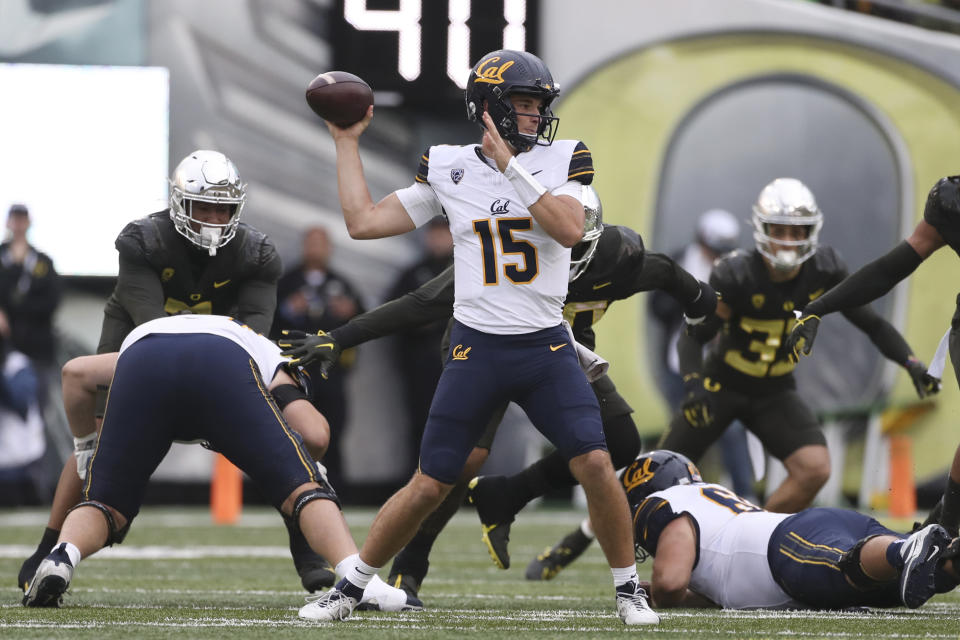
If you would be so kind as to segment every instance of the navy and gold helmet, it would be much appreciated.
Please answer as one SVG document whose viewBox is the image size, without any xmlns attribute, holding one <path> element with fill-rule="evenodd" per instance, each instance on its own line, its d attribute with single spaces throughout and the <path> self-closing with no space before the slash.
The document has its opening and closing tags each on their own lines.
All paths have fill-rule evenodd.
<svg viewBox="0 0 960 640">
<path fill-rule="evenodd" d="M 622 473 L 620 478 L 632 510 L 636 509 L 645 499 L 653 493 L 676 485 L 702 482 L 700 472 L 694 463 L 684 455 L 668 450 L 654 450 L 639 455 Z"/>
<path fill-rule="evenodd" d="M 481 116 L 486 107 L 502 138 L 519 151 L 527 151 L 537 144 L 549 146 L 555 137 L 559 120 L 550 109 L 550 104 L 559 94 L 559 89 L 546 65 L 536 56 L 528 52 L 504 49 L 491 52 L 482 57 L 474 66 L 468 79 L 465 91 L 465 99 L 468 119 L 477 122 L 484 127 Z M 520 94 L 536 96 L 543 99 L 539 112 L 539 125 L 536 135 L 521 134 L 519 130 L 515 111 L 509 99 L 512 94 Z"/>
</svg>

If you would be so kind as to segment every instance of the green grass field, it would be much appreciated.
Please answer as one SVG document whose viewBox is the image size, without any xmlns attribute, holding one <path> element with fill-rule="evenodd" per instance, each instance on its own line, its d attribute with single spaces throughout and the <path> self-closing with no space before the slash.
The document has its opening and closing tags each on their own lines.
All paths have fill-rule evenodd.
<svg viewBox="0 0 960 640">
<path fill-rule="evenodd" d="M 614 614 L 612 586 L 600 549 L 595 546 L 553 582 L 541 583 L 525 581 L 522 574 L 528 560 L 578 523 L 583 514 L 574 511 L 530 510 L 520 516 L 512 531 L 511 552 L 514 566 L 507 572 L 495 569 L 480 542 L 478 519 L 464 509 L 436 542 L 430 573 L 421 594 L 428 610 L 405 614 L 357 613 L 347 622 L 318 624 L 299 620 L 296 614 L 304 595 L 287 553 L 285 532 L 275 511 L 248 507 L 239 526 L 215 527 L 204 509 L 152 509 L 142 512 L 125 543 L 82 562 L 61 609 L 25 609 L 14 582 L 21 560 L 31 552 L 46 519 L 46 511 L 0 511 L 0 638 L 206 638 L 317 637 L 318 633 L 337 638 L 463 638 L 508 639 L 553 637 L 598 638 L 627 633 L 640 637 L 707 638 L 960 638 L 960 591 L 937 597 L 922 608 L 838 613 L 808 612 L 723 612 L 715 610 L 667 610 L 658 628 L 626 628 Z M 356 538 L 362 540 L 374 512 L 354 509 L 346 513 Z M 649 563 L 640 566 L 641 577 L 649 578 Z"/>
</svg>

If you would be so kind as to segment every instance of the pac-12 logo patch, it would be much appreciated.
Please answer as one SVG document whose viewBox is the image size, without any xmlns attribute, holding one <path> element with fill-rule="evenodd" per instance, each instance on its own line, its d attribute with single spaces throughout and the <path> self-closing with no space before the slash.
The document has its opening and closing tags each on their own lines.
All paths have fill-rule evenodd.
<svg viewBox="0 0 960 640">
<path fill-rule="evenodd" d="M 464 168 L 456 168 L 451 170 L 450 174 L 452 180 L 454 184 L 458 184 L 464 176 Z"/>
</svg>

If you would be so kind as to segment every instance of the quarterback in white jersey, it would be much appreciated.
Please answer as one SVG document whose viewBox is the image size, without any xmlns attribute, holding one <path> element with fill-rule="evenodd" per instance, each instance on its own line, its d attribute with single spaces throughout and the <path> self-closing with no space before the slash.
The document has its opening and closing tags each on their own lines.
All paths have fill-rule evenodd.
<svg viewBox="0 0 960 640">
<path fill-rule="evenodd" d="M 455 291 L 454 318 L 470 327 L 487 333 L 502 334 L 524 333 L 555 326 L 562 320 L 562 309 L 568 286 L 570 249 L 556 242 L 532 215 L 511 183 L 483 154 L 479 145 L 431 147 L 422 157 L 415 184 L 396 193 L 406 210 L 418 226 L 446 212 L 455 245 Z M 535 146 L 513 160 L 535 178 L 554 196 L 570 196 L 582 204 L 582 184 L 588 184 L 593 175 L 590 152 L 581 141 L 559 139 L 550 146 Z"/>
<path fill-rule="evenodd" d="M 557 120 L 549 107 L 560 91 L 545 64 L 529 52 L 501 50 L 484 55 L 473 67 L 464 93 L 468 116 L 484 130 L 481 145 L 431 147 L 423 156 L 414 184 L 375 203 L 369 194 L 359 154 L 359 138 L 374 116 L 372 106 L 363 120 L 346 128 L 327 123 L 336 144 L 339 192 L 346 228 L 353 238 L 379 238 L 407 232 L 444 213 L 454 236 L 455 298 L 451 348 L 424 427 L 418 472 L 382 507 L 359 554 L 360 562 L 326 597 L 327 619 L 339 620 L 349 616 L 372 575 L 404 546 L 459 479 L 468 456 L 495 411 L 506 401 L 516 401 L 565 458 L 584 489 L 597 534 L 613 572 L 618 616 L 627 624 L 656 624 L 660 619 L 650 608 L 636 576 L 626 501 L 618 486 L 603 435 L 598 402 L 579 366 L 572 340 L 561 322 L 570 268 L 570 250 L 584 235 L 583 186 L 591 183 L 594 172 L 590 152 L 580 141 L 554 141 Z"/>
<path fill-rule="evenodd" d="M 641 454 L 620 476 L 633 512 L 635 541 L 640 555 L 654 555 L 651 590 L 656 606 L 783 609 L 840 609 L 863 606 L 882 607 L 904 606 L 917 607 L 934 595 L 957 587 L 958 575 L 953 559 L 960 554 L 960 540 L 952 540 L 940 525 L 931 525 L 909 536 L 889 530 L 874 519 L 851 510 L 812 507 L 795 514 L 770 513 L 746 501 L 725 487 L 702 482 L 698 470 L 688 458 L 672 451 L 658 450 Z"/>
</svg>

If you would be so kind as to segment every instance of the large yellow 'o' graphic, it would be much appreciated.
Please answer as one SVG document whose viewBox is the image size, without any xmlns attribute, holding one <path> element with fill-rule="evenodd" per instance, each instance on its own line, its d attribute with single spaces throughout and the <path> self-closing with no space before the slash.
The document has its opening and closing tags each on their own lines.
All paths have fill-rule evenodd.
<svg viewBox="0 0 960 640">
<path fill-rule="evenodd" d="M 562 119 L 561 137 L 583 139 L 593 151 L 597 173 L 596 186 L 603 199 L 606 222 L 628 225 L 648 237 L 653 227 L 656 190 L 667 146 L 681 119 L 705 97 L 732 84 L 771 74 L 802 74 L 845 89 L 881 113 L 905 144 L 907 180 L 912 182 L 914 220 L 919 220 L 928 188 L 941 176 L 960 173 L 960 90 L 924 69 L 876 50 L 808 36 L 752 33 L 713 35 L 658 44 L 611 61 L 565 92 L 557 110 Z M 635 420 L 643 433 L 662 431 L 669 417 L 650 375 L 645 355 L 643 295 L 615 304 L 598 327 L 598 352 L 611 361 L 611 376 L 636 411 Z M 960 283 L 956 277 L 960 263 L 948 248 L 926 261 L 909 281 L 905 335 L 919 357 L 929 361 L 951 317 Z M 958 433 L 953 426 L 960 418 L 960 395 L 949 366 L 937 407 L 914 432 L 918 469 L 932 470 L 948 465 Z M 900 373 L 891 397 L 894 402 L 909 402 L 916 399 L 908 377 Z"/>
</svg>

